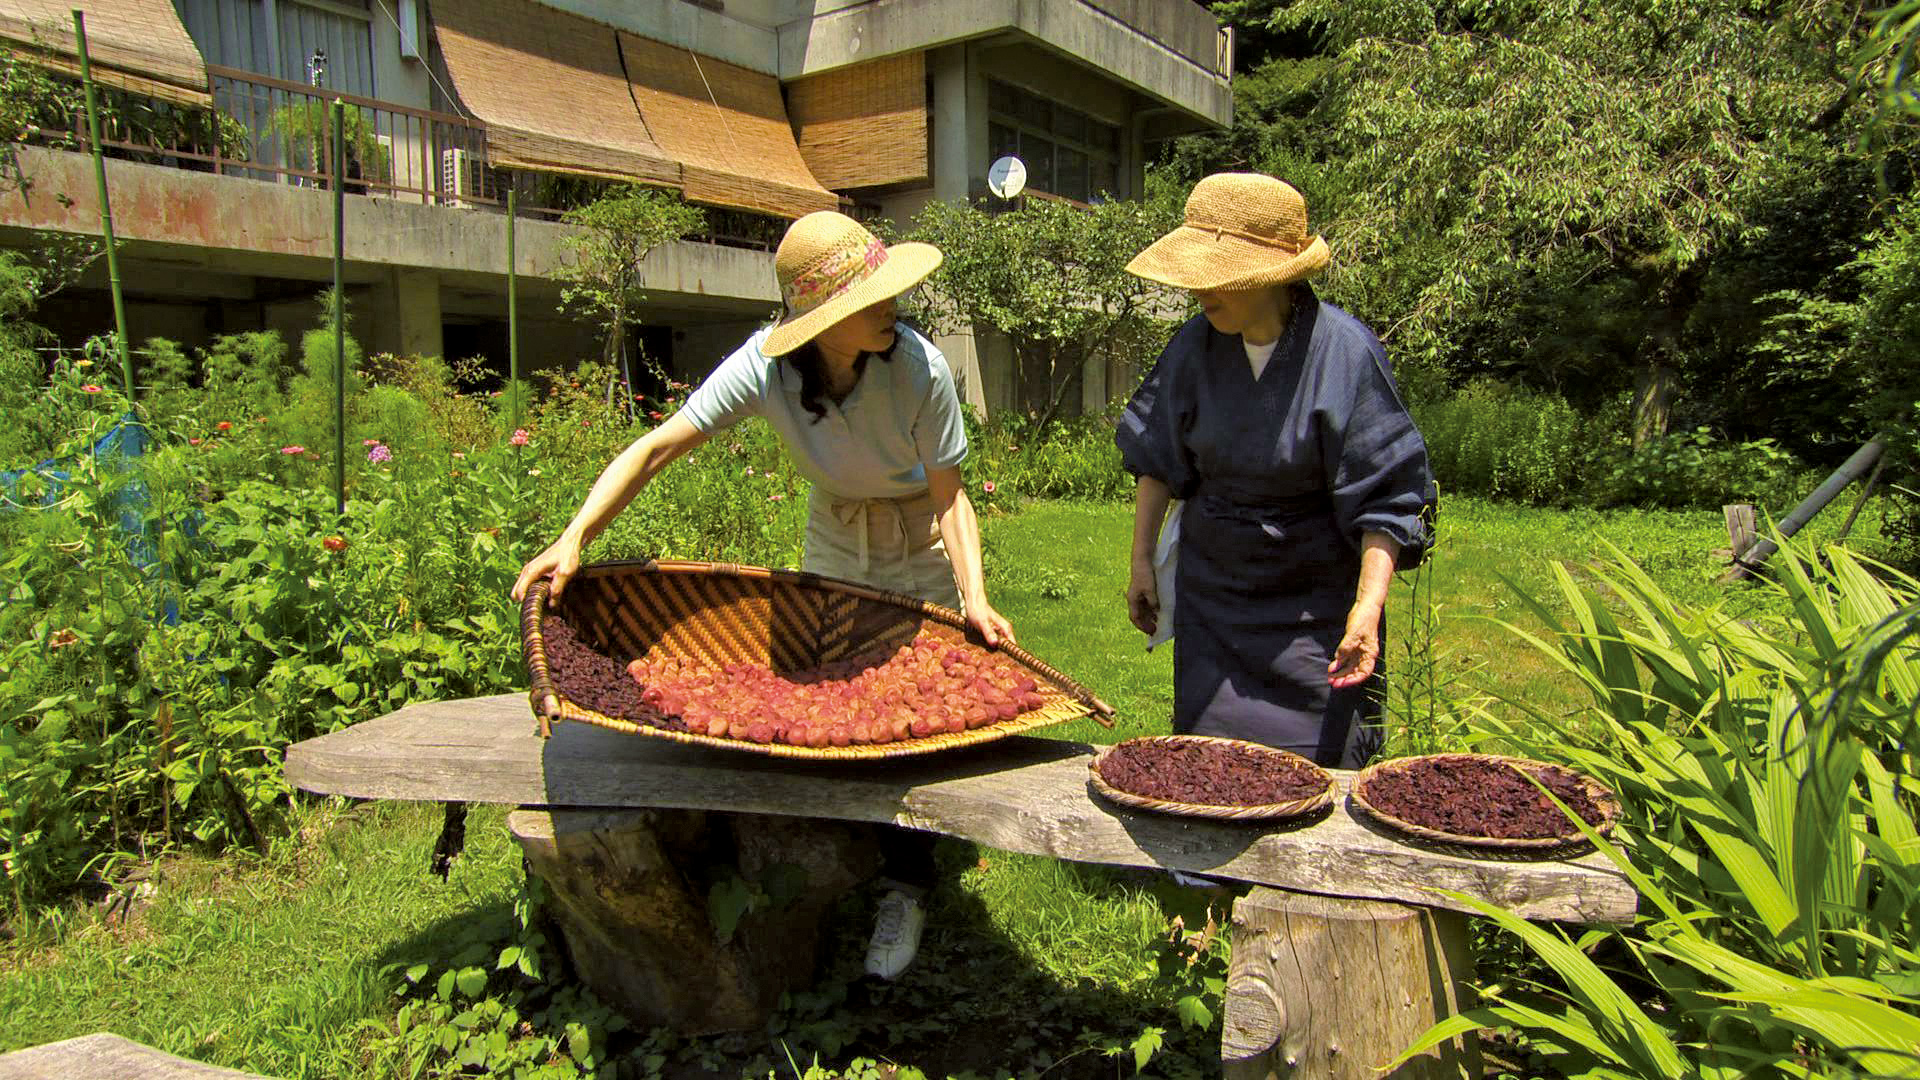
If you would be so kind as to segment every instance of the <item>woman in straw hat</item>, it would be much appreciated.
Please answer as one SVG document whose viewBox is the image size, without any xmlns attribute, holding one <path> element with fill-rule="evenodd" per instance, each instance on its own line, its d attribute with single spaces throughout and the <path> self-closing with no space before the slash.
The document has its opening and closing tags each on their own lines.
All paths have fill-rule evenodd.
<svg viewBox="0 0 1920 1080">
<path fill-rule="evenodd" d="M 1369 692 L 1380 670 L 1385 599 L 1393 571 L 1417 566 L 1431 541 L 1426 524 L 1436 500 L 1425 445 L 1400 399 L 1380 341 L 1349 313 L 1317 299 L 1305 280 L 1327 265 L 1326 241 L 1308 234 L 1304 199 L 1290 184 L 1260 174 L 1216 174 L 1199 181 L 1186 204 L 1184 223 L 1135 257 L 1126 269 L 1138 276 L 1191 291 L 1204 312 L 1179 328 L 1124 412 L 1116 435 L 1125 466 L 1138 479 L 1128 614 L 1139 630 L 1160 632 L 1161 589 L 1154 572 L 1156 543 L 1171 500 L 1182 500 L 1174 583 L 1175 731 L 1241 738 L 1288 749 L 1326 765 L 1358 768 L 1379 746 L 1378 695 Z"/>
<path fill-rule="evenodd" d="M 989 645 L 1015 640 L 1008 622 L 990 606 L 984 589 L 977 517 L 962 487 L 960 467 L 968 448 L 953 378 L 942 353 L 926 338 L 895 318 L 895 299 L 929 275 L 943 260 L 938 248 L 917 242 L 885 246 L 858 222 L 841 214 L 822 210 L 793 222 L 776 251 L 775 268 L 786 311 L 774 326 L 758 331 L 724 360 L 674 415 L 630 445 L 605 469 L 561 537 L 525 566 L 512 593 L 517 601 L 533 581 L 550 575 L 556 598 L 579 568 L 582 551 L 663 467 L 749 415 L 762 417 L 776 431 L 812 487 L 802 568 L 961 609 Z M 897 887 L 884 898 L 867 969 L 889 979 L 907 966 L 917 946 L 923 918 L 918 899 L 934 876 L 929 834 L 893 829 L 882 839 L 886 873 Z"/>
</svg>

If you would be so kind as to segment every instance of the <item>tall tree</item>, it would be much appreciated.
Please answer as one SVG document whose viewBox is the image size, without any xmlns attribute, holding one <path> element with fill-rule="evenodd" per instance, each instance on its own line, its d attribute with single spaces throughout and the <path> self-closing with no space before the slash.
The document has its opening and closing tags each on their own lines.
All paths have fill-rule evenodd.
<svg viewBox="0 0 1920 1080">
<path fill-rule="evenodd" d="M 1026 198 L 1017 209 L 992 214 L 976 206 L 934 201 L 916 218 L 909 239 L 935 244 L 946 256 L 919 298 L 922 312 L 936 332 L 985 327 L 1006 334 L 1013 346 L 1018 397 L 1047 424 L 1059 414 L 1088 359 L 1108 349 L 1136 355 L 1158 346 L 1155 335 L 1178 304 L 1167 291 L 1124 272 L 1125 263 L 1177 221 L 1164 203 L 1111 201 L 1087 209 L 1051 199 Z"/>
<path fill-rule="evenodd" d="M 1677 383 L 1699 353 L 1687 345 L 1716 292 L 1709 279 L 1715 255 L 1767 243 L 1766 229 L 1791 227 L 1792 216 L 1765 212 L 1788 189 L 1814 194 L 1831 189 L 1833 161 L 1846 156 L 1871 108 L 1852 77 L 1852 49 L 1873 23 L 1864 4 L 1830 0 L 1503 0 L 1242 0 L 1231 13 L 1280 33 L 1311 33 L 1336 59 L 1309 114 L 1307 156 L 1338 171 L 1339 180 L 1308 196 L 1339 241 L 1334 283 L 1342 298 L 1377 324 L 1402 355 L 1457 366 L 1470 345 L 1486 347 L 1573 381 L 1627 362 L 1638 375 L 1637 430 L 1642 437 L 1661 432 Z M 1843 262 L 1846 236 L 1799 236 L 1808 258 Z M 1538 317 L 1522 324 L 1501 315 L 1523 307 Z"/>
<path fill-rule="evenodd" d="M 627 374 L 627 332 L 635 311 L 644 298 L 642 264 L 647 255 L 658 246 L 678 240 L 704 227 L 704 212 L 673 195 L 639 186 L 616 187 L 587 205 L 566 212 L 561 220 L 574 228 L 560 241 L 570 257 L 561 268 L 563 306 L 597 320 L 604 331 L 603 359 L 610 373 Z"/>
</svg>

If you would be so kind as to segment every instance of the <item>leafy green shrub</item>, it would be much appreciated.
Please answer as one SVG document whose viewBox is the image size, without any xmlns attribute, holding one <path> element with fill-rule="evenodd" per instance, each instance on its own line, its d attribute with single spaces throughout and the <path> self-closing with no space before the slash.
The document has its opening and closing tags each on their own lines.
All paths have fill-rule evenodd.
<svg viewBox="0 0 1920 1080">
<path fill-rule="evenodd" d="M 1413 406 L 1414 418 L 1427 443 L 1436 478 L 1445 490 L 1538 504 L 1561 503 L 1577 495 L 1592 460 L 1593 449 L 1621 438 L 1609 418 L 1583 416 L 1559 396 L 1516 388 L 1483 379 L 1469 384 L 1453 394 Z"/>
<path fill-rule="evenodd" d="M 1110 418 L 1099 416 L 1060 418 L 1047 425 L 1017 414 L 1003 413 L 982 424 L 970 409 L 966 415 L 970 452 L 963 468 L 971 500 L 983 508 L 1031 497 L 1096 501 L 1131 499 L 1135 482 L 1122 468 Z"/>
<path fill-rule="evenodd" d="M 1815 481 L 1806 467 L 1770 438 L 1735 444 L 1719 440 L 1705 427 L 1650 441 L 1616 459 L 1596 477 L 1592 488 L 1600 505 L 1634 505 L 1672 508 L 1715 507 L 1734 502 L 1753 502 L 1782 513 L 1811 491 Z"/>
<path fill-rule="evenodd" d="M 349 401 L 349 489 L 345 516 L 335 513 L 331 464 L 318 448 L 331 445 L 330 337 L 310 338 L 290 407 L 251 417 L 245 407 L 273 401 L 281 348 L 271 336 L 225 340 L 202 356 L 205 389 L 167 384 L 168 422 L 149 425 L 149 450 L 116 466 L 91 448 L 129 409 L 86 358 L 59 357 L 28 422 L 68 433 L 56 446 L 70 475 L 63 482 L 29 474 L 0 518 L 7 588 L 0 606 L 0 793 L 0 877 L 14 905 L 39 903 L 111 875 L 119 854 L 171 843 L 264 845 L 290 796 L 279 766 L 285 745 L 417 701 L 505 691 L 521 681 L 517 611 L 507 594 L 522 564 L 559 532 L 604 464 L 644 429 L 598 393 L 570 385 L 529 411 L 521 434 L 509 430 L 503 399 L 460 394 L 437 362 L 379 359 Z M 798 563 L 806 492 L 768 428 L 750 423 L 669 469 L 595 549 L 595 557 L 648 554 L 788 565 Z"/>
<path fill-rule="evenodd" d="M 1831 548 L 1820 563 L 1787 546 L 1773 580 L 1793 614 L 1784 620 L 1746 620 L 1678 607 L 1637 567 L 1621 557 L 1597 574 L 1610 599 L 1558 569 L 1561 598 L 1572 619 L 1524 597 L 1550 633 L 1535 643 L 1586 686 L 1594 705 L 1575 718 L 1543 714 L 1522 701 L 1508 701 L 1525 721 L 1488 720 L 1488 733 L 1534 756 L 1567 761 L 1615 789 L 1623 804 L 1622 840 L 1600 846 L 1629 876 L 1648 905 L 1634 929 L 1612 932 L 1630 971 L 1610 974 L 1586 954 L 1601 931 L 1575 942 L 1486 905 L 1476 905 L 1524 940 L 1562 980 L 1561 988 L 1488 987 L 1484 1006 L 1435 1027 L 1430 1037 L 1488 1024 L 1521 1029 L 1569 1076 L 1920 1076 L 1920 834 L 1915 824 L 1916 696 L 1920 694 L 1920 583 Z"/>
</svg>

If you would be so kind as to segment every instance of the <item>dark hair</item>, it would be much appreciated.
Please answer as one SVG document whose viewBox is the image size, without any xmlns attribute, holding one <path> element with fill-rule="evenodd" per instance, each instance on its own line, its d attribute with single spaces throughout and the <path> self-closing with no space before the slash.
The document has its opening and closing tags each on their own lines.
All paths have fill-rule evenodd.
<svg viewBox="0 0 1920 1080">
<path fill-rule="evenodd" d="M 809 340 L 785 355 L 784 359 L 791 363 L 801 378 L 801 405 L 812 416 L 812 423 L 819 423 L 826 415 L 824 400 L 827 395 L 825 362 L 814 341 Z M 864 370 L 869 357 L 876 357 L 883 362 L 891 362 L 903 336 L 897 328 L 894 339 L 886 349 L 878 353 L 863 351 L 856 357 L 854 367 L 857 379 Z M 908 326 L 897 320 L 896 328 Z"/>
</svg>

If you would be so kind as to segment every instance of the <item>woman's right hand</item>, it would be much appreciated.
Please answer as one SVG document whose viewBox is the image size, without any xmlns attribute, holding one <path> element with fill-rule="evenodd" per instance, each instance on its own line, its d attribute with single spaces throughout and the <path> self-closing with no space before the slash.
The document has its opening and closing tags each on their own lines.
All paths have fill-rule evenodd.
<svg viewBox="0 0 1920 1080">
<path fill-rule="evenodd" d="M 544 577 L 551 577 L 552 581 L 549 597 L 550 603 L 560 597 L 566 585 L 579 569 L 583 544 L 569 532 L 564 534 L 524 566 L 511 593 L 514 602 L 521 602 L 533 583 Z"/>
<path fill-rule="evenodd" d="M 1157 627 L 1159 612 L 1159 601 L 1154 570 L 1151 560 L 1134 559 L 1132 563 L 1127 597 L 1129 618 L 1134 626 L 1145 634 L 1152 635 Z"/>
</svg>

